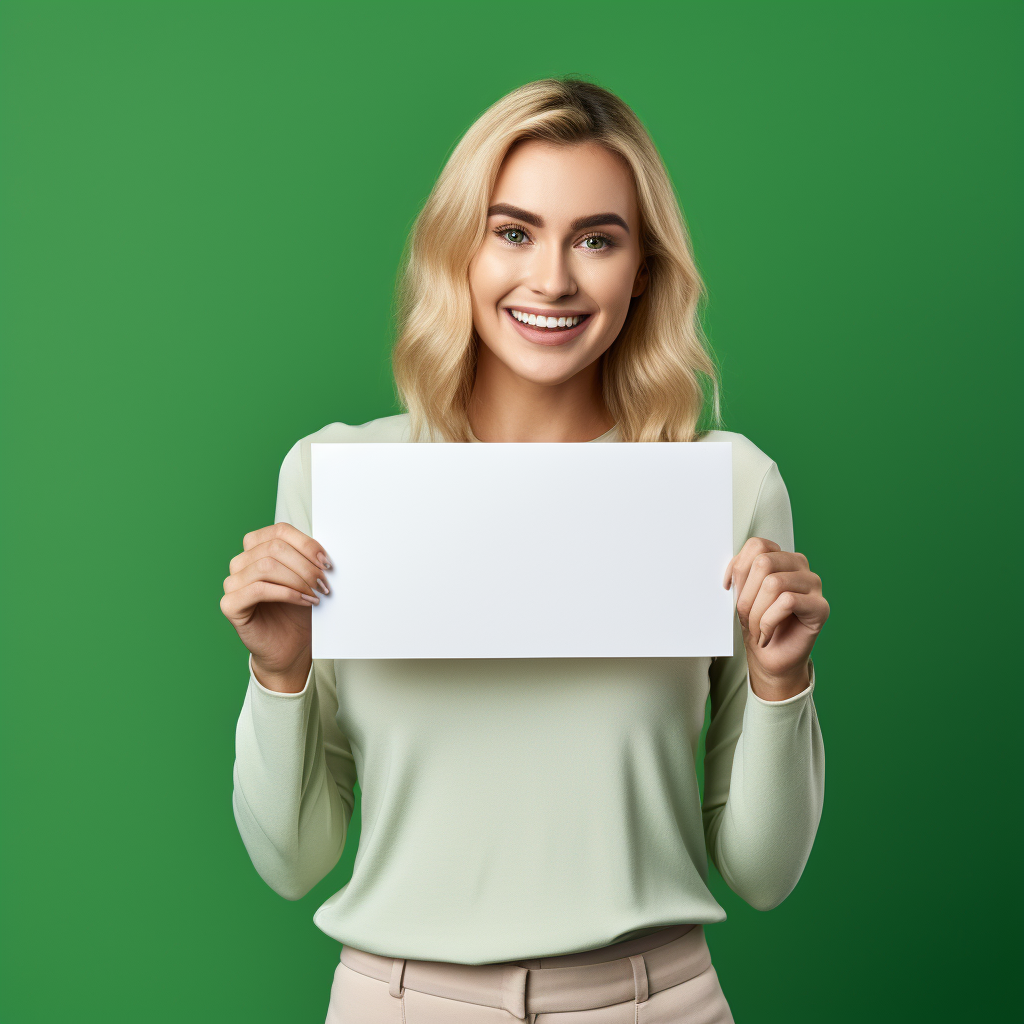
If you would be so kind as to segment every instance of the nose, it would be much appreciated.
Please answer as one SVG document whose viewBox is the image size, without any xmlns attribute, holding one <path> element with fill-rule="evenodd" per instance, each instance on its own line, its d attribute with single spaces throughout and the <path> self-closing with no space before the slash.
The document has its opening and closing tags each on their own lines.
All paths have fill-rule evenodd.
<svg viewBox="0 0 1024 1024">
<path fill-rule="evenodd" d="M 563 296 L 575 294 L 578 288 L 573 275 L 571 263 L 561 245 L 538 245 L 530 260 L 527 284 L 538 296 L 553 301 Z"/>
</svg>

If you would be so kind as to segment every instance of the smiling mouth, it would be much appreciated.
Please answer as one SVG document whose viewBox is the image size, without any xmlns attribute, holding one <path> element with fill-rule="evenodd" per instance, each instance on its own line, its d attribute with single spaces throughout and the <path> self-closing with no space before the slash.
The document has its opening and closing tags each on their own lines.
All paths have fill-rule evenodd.
<svg viewBox="0 0 1024 1024">
<path fill-rule="evenodd" d="M 571 322 L 559 326 L 557 322 L 551 327 L 530 324 L 521 319 L 522 313 L 517 316 L 513 307 L 502 307 L 516 331 L 525 339 L 531 343 L 543 346 L 559 346 L 571 342 L 586 330 L 593 315 L 589 313 L 565 318 Z"/>
<path fill-rule="evenodd" d="M 528 318 L 533 314 L 526 314 L 512 307 L 506 307 L 510 315 L 525 326 L 535 327 L 536 329 L 555 331 L 571 329 L 586 320 L 592 314 L 579 314 L 567 317 L 558 315 L 548 316 L 534 316 L 532 321 Z"/>
</svg>

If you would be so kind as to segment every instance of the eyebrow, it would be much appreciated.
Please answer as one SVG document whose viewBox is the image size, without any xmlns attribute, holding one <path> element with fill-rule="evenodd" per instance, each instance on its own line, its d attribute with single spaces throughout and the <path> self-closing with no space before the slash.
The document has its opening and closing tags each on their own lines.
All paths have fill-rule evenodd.
<svg viewBox="0 0 1024 1024">
<path fill-rule="evenodd" d="M 571 223 L 570 230 L 575 231 L 595 226 L 612 224 L 619 225 L 629 234 L 629 228 L 624 219 L 616 213 L 601 213 L 578 218 Z M 537 227 L 544 227 L 544 221 L 540 216 L 507 203 L 500 203 L 491 206 L 488 210 L 488 217 L 497 214 L 502 214 L 518 218 Z"/>
</svg>

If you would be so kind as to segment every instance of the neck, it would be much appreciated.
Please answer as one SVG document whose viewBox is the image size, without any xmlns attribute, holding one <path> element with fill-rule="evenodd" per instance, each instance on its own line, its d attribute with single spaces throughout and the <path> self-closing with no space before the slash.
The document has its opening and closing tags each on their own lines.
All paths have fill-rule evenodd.
<svg viewBox="0 0 1024 1024">
<path fill-rule="evenodd" d="M 482 442 L 585 442 L 602 435 L 614 425 L 614 419 L 606 408 L 601 392 L 600 359 L 566 381 L 550 385 L 534 383 L 518 376 L 481 344 L 473 389 L 467 411 L 473 434 Z"/>
</svg>

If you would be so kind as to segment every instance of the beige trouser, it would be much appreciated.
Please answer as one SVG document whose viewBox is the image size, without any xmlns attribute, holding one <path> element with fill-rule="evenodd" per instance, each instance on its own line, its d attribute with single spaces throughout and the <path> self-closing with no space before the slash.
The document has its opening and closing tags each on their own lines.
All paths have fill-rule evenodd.
<svg viewBox="0 0 1024 1024">
<path fill-rule="evenodd" d="M 650 935 L 584 952 L 537 959 L 475 965 L 385 957 L 344 945 L 335 975 L 325 1024 L 512 1024 L 515 1020 L 533 1024 L 735 1024 L 711 960 L 702 925 L 675 925 Z"/>
</svg>

